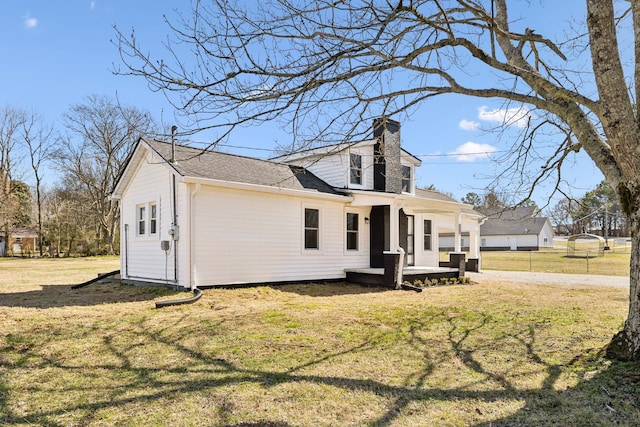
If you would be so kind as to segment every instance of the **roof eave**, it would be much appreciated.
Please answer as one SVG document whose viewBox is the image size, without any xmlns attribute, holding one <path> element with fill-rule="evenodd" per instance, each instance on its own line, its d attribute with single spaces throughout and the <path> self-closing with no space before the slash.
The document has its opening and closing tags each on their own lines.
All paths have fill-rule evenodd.
<svg viewBox="0 0 640 427">
<path fill-rule="evenodd" d="M 342 202 L 347 203 L 353 200 L 352 196 L 337 194 L 331 194 L 313 190 L 304 190 L 276 187 L 265 185 L 254 184 L 235 182 L 199 177 L 185 176 L 182 181 L 186 183 L 190 183 L 213 186 L 222 188 L 235 189 L 250 191 L 301 197 L 305 197 Z"/>
</svg>

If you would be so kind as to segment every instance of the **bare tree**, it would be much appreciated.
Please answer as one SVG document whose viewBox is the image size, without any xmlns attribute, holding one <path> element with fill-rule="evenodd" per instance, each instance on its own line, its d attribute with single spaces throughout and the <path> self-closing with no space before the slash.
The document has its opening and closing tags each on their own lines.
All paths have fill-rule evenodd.
<svg viewBox="0 0 640 427">
<path fill-rule="evenodd" d="M 108 97 L 89 96 L 86 103 L 73 106 L 65 116 L 66 135 L 60 139 L 60 147 L 54 154 L 54 160 L 64 174 L 80 183 L 89 196 L 91 203 L 90 207 L 96 220 L 97 240 L 106 245 L 108 254 L 115 253 L 116 238 L 119 221 L 119 205 L 109 197 L 125 161 L 132 150 L 139 136 L 153 133 L 154 122 L 148 113 L 132 107 L 122 107 Z"/>
<path fill-rule="evenodd" d="M 557 234 L 576 234 L 580 232 L 580 228 L 574 223 L 573 218 L 576 202 L 568 198 L 562 198 L 556 205 L 549 209 L 547 213 L 551 222 L 555 228 Z"/>
<path fill-rule="evenodd" d="M 43 207 L 44 222 L 50 244 L 50 255 L 58 257 L 64 254 L 68 256 L 75 253 L 83 255 L 94 255 L 98 249 L 96 242 L 96 233 L 95 212 L 92 212 L 92 202 L 89 194 L 81 183 L 71 177 L 66 177 L 52 189 L 48 190 Z"/>
<path fill-rule="evenodd" d="M 619 52 L 627 52 L 624 42 L 640 53 L 640 2 L 615 2 L 611 0 L 585 0 L 584 24 L 563 40 L 553 40 L 524 25 L 528 19 L 510 20 L 507 0 L 403 0 L 377 1 L 309 0 L 305 1 L 275 0 L 248 4 L 231 0 L 195 1 L 190 16 L 180 15 L 168 23 L 173 36 L 165 45 L 169 52 L 163 56 L 150 56 L 132 34 L 116 33 L 124 67 L 119 73 L 144 77 L 152 89 L 165 92 L 184 115 L 192 129 L 218 129 L 221 138 L 240 125 L 255 125 L 278 118 L 288 123 L 297 143 L 307 139 L 347 139 L 361 136 L 373 117 L 411 112 L 430 98 L 444 94 L 459 94 L 483 98 L 502 98 L 513 113 L 504 120 L 520 123 L 522 131 L 505 162 L 505 171 L 500 178 L 519 179 L 510 188 L 521 191 L 521 200 L 530 199 L 532 187 L 544 181 L 560 184 L 562 166 L 576 150 L 585 150 L 618 194 L 633 232 L 629 311 L 625 326 L 608 347 L 609 357 L 640 360 L 640 112 L 635 105 L 639 89 L 640 70 L 632 59 L 628 66 Z M 536 163 L 535 173 L 527 166 Z"/>
<path fill-rule="evenodd" d="M 21 129 L 21 138 L 27 148 L 27 152 L 31 168 L 35 182 L 36 208 L 38 235 L 38 243 L 40 256 L 43 256 L 43 248 L 44 244 L 43 239 L 43 192 L 42 183 L 44 175 L 43 167 L 50 159 L 50 154 L 53 147 L 53 128 L 44 124 L 41 119 L 37 114 L 33 113 L 25 116 L 25 120 L 22 124 Z"/>
<path fill-rule="evenodd" d="M 22 110 L 6 106 L 0 112 L 0 226 L 4 236 L 4 244 L 7 245 L 9 241 L 10 231 L 14 216 L 19 207 L 19 202 L 13 193 L 16 187 L 12 184 L 17 151 L 18 147 L 18 132 L 25 120 L 25 114 Z M 5 254 L 10 253 L 6 249 Z"/>
</svg>

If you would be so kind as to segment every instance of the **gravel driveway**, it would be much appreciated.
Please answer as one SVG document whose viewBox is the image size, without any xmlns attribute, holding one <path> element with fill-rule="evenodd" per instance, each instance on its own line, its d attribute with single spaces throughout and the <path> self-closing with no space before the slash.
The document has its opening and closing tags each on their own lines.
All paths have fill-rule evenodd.
<svg viewBox="0 0 640 427">
<path fill-rule="evenodd" d="M 485 280 L 521 282 L 527 283 L 544 284 L 571 285 L 581 285 L 629 288 L 629 277 L 594 275 L 572 274 L 552 273 L 530 272 L 520 272 L 502 271 L 484 270 L 478 273 L 470 272 L 466 272 L 466 276 L 470 277 L 474 281 L 480 282 Z"/>
</svg>

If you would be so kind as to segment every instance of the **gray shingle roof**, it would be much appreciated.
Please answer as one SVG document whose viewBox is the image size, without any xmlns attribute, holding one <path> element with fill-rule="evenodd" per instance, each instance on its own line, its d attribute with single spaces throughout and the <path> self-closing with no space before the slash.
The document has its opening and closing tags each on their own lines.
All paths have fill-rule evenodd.
<svg viewBox="0 0 640 427">
<path fill-rule="evenodd" d="M 546 217 L 534 216 L 537 209 L 534 207 L 522 207 L 510 210 L 495 210 L 491 212 L 484 212 L 488 217 L 484 223 L 480 226 L 480 233 L 482 236 L 495 235 L 538 235 L 548 220 Z"/>
<path fill-rule="evenodd" d="M 179 174 L 183 176 L 281 188 L 286 189 L 314 191 L 331 194 L 341 194 L 326 183 L 305 169 L 280 163 L 264 160 L 180 145 L 175 145 L 175 161 L 172 165 Z M 171 144 L 166 142 L 144 138 L 142 139 L 167 162 L 171 159 Z"/>
<path fill-rule="evenodd" d="M 459 203 L 458 201 L 447 195 L 438 191 L 425 189 L 421 188 L 415 188 L 415 195 L 418 197 L 439 200 L 443 201 Z"/>
</svg>

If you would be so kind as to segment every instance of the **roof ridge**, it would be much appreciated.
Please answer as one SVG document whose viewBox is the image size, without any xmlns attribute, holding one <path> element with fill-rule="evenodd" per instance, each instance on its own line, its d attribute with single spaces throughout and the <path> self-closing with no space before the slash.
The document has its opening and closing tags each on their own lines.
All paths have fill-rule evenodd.
<svg viewBox="0 0 640 427">
<path fill-rule="evenodd" d="M 233 153 L 230 153 L 213 149 L 205 148 L 200 148 L 189 145 L 182 143 L 175 143 L 175 146 L 189 150 L 197 151 L 203 154 L 208 153 L 212 154 L 230 156 L 268 163 L 272 164 L 287 165 L 286 163 L 274 161 L 270 159 L 266 159 L 245 155 Z M 146 141 L 151 141 L 162 144 L 170 145 L 173 143 L 166 141 L 161 140 L 154 138 L 142 138 Z M 190 160 L 191 158 L 187 159 L 182 160 Z M 178 161 L 181 159 L 177 159 Z"/>
</svg>

